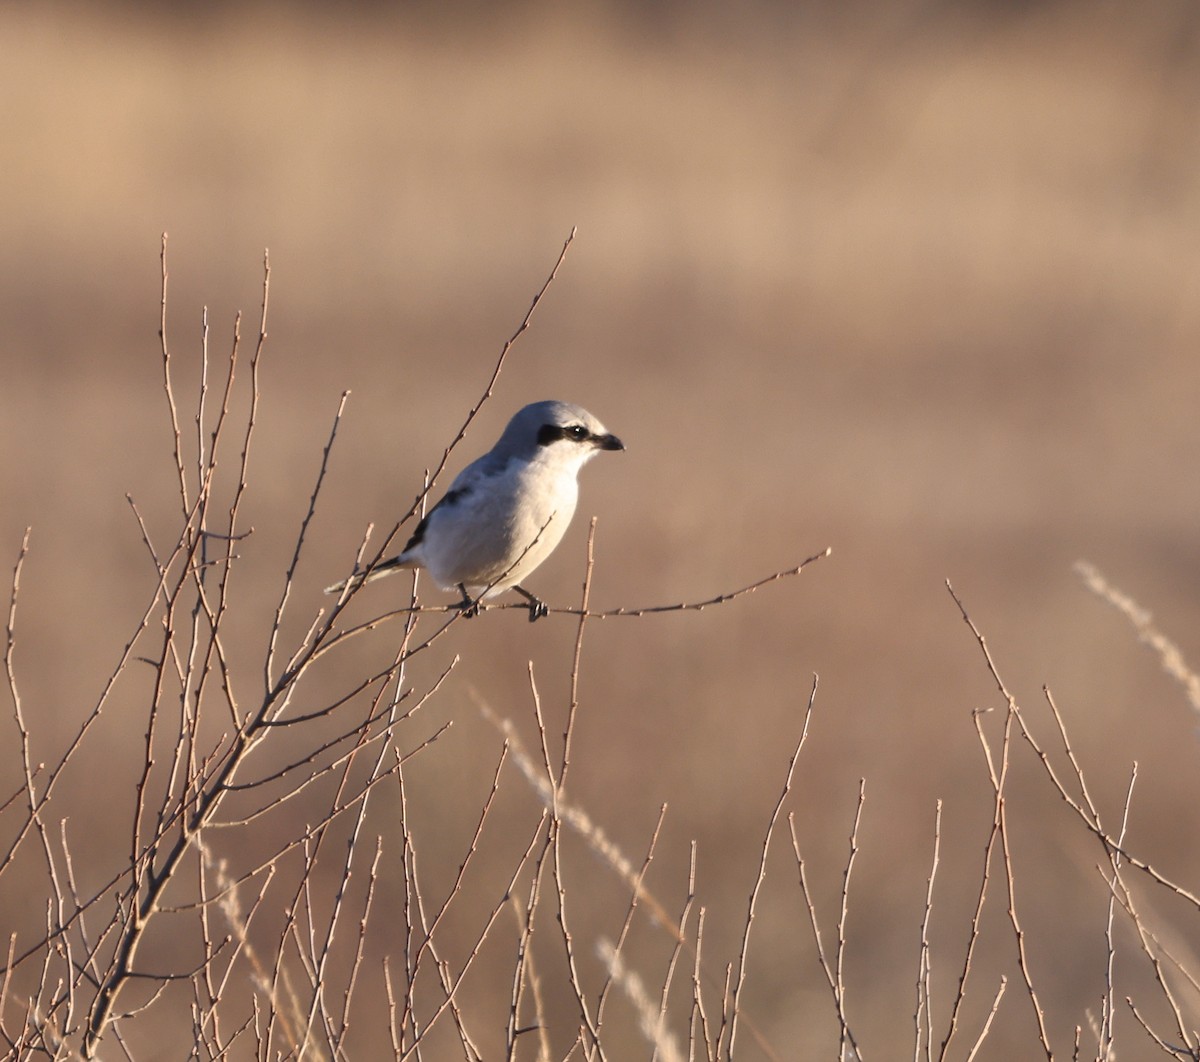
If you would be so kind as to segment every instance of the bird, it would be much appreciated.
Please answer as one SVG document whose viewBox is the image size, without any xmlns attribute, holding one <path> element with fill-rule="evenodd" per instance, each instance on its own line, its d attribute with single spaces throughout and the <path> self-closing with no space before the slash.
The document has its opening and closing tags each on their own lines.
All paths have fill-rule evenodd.
<svg viewBox="0 0 1200 1062">
<path fill-rule="evenodd" d="M 583 407 L 562 401 L 546 400 L 527 404 L 514 415 L 492 449 L 462 470 L 438 502 L 425 514 L 400 554 L 325 589 L 331 594 L 404 570 L 424 568 L 443 590 L 457 589 L 463 598 L 457 605 L 468 616 L 477 615 L 481 602 L 512 588 L 528 602 L 530 623 L 549 613 L 546 604 L 520 584 L 555 550 L 572 520 L 578 497 L 578 475 L 584 464 L 601 451 L 625 451 L 624 443 Z"/>
</svg>

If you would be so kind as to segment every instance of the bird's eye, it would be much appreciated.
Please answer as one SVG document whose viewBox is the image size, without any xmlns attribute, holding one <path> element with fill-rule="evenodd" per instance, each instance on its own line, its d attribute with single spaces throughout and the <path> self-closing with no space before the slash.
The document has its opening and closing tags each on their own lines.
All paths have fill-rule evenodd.
<svg viewBox="0 0 1200 1062">
<path fill-rule="evenodd" d="M 582 441 L 589 437 L 589 433 L 587 429 L 580 425 L 574 425 L 566 428 L 566 434 L 572 439 L 576 441 Z"/>
</svg>

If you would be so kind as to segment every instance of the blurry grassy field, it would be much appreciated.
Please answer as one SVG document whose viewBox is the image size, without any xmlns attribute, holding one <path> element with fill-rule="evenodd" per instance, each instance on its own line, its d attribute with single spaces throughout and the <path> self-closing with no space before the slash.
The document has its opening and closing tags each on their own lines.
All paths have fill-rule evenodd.
<svg viewBox="0 0 1200 1062">
<path fill-rule="evenodd" d="M 552 603 L 577 599 L 588 515 L 598 514 L 595 606 L 691 601 L 736 588 L 830 546 L 834 553 L 798 579 L 704 613 L 594 623 L 585 646 L 571 794 L 630 853 L 642 852 L 662 803 L 670 806 L 649 882 L 674 911 L 685 893 L 689 841 L 696 839 L 706 955 L 718 971 L 735 956 L 759 849 L 814 672 L 821 676 L 812 732 L 789 805 L 824 912 L 833 914 L 860 777 L 867 781 L 846 973 L 860 1045 L 875 1058 L 911 1042 L 916 957 L 936 798 L 945 800 L 935 950 L 942 993 L 955 982 L 992 810 L 972 709 L 1004 706 L 943 583 L 949 577 L 982 628 L 1013 694 L 1039 720 L 1043 683 L 1056 694 L 1101 809 L 1115 816 L 1134 760 L 1142 766 L 1130 827 L 1139 854 L 1185 884 L 1200 880 L 1196 717 L 1119 617 L 1084 590 L 1070 565 L 1085 556 L 1150 608 L 1193 660 L 1200 659 L 1200 357 L 1200 26 L 1188 3 L 858 6 L 791 14 L 767 5 L 746 16 L 548 4 L 425 16 L 237 6 L 167 22 L 137 6 L 5 5 L 0 11 L 3 164 L 0 168 L 0 554 L 15 557 L 26 525 L 34 527 L 22 591 L 17 663 L 38 757 L 50 759 L 101 688 L 155 582 L 125 492 L 163 535 L 176 512 L 157 342 L 160 233 L 169 232 L 169 326 L 183 394 L 194 377 L 205 305 L 215 357 L 224 358 L 237 308 L 253 336 L 265 246 L 271 250 L 271 307 L 236 652 L 258 653 L 341 391 L 353 392 L 300 576 L 304 609 L 349 568 L 366 524 L 389 527 L 418 492 L 574 227 L 579 229 L 564 266 L 450 472 L 487 446 L 515 407 L 547 396 L 583 403 L 628 443 L 628 454 L 587 468 L 578 526 L 534 583 Z M 494 768 L 500 739 L 473 706 L 472 687 L 534 743 L 526 662 L 533 661 L 553 733 L 560 728 L 575 627 L 501 612 L 458 627 L 418 685 L 457 652 L 457 684 L 410 735 L 414 745 L 451 717 L 452 732 L 415 761 L 409 781 L 432 882 L 451 881 Z M 1024 748 L 1011 800 L 1029 947 L 1058 1051 L 1103 992 L 1105 890 L 1088 845 Z M 831 1057 L 837 1034 L 782 835 L 772 853 L 747 990 L 747 1011 L 784 1057 Z M 613 934 L 627 900 L 580 849 L 580 928 Z M 124 821 L 66 789 L 77 855 L 124 843 Z M 1027 1057 L 1034 1041 L 1028 1001 L 1010 988 L 983 1058 Z M 979 961 L 982 981 L 1015 980 L 1014 949 L 997 915 Z M 142 723 L 134 696 L 98 738 L 115 763 Z M 43 897 L 9 889 L 0 926 L 20 932 L 42 920 Z M 535 802 L 514 785 L 498 812 L 523 837 Z M 502 1022 L 509 985 L 481 977 L 479 1006 Z M 385 633 L 344 658 L 363 669 L 394 650 Z M 631 953 L 657 971 L 668 946 L 647 932 Z M 381 583 L 355 607 L 386 609 L 402 592 Z M 104 799 L 121 805 L 128 781 L 115 766 Z M 0 758 L 4 796 L 20 779 L 12 756 Z M 620 1058 L 647 1055 L 633 1024 Z M 1195 919 L 1176 924 L 1186 962 Z"/>
</svg>

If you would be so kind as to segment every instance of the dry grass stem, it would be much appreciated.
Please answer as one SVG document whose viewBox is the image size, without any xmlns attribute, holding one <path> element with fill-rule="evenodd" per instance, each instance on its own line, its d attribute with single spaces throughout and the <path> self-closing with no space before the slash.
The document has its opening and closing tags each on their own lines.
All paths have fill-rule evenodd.
<svg viewBox="0 0 1200 1062">
<path fill-rule="evenodd" d="M 1182 686 L 1193 710 L 1200 713 L 1200 674 L 1190 667 L 1178 646 L 1154 626 L 1151 613 L 1143 608 L 1132 598 L 1110 584 L 1096 567 L 1084 561 L 1079 561 L 1074 568 L 1089 589 L 1125 615 L 1137 632 L 1139 641 L 1158 654 L 1162 669 Z"/>
<path fill-rule="evenodd" d="M 640 977 L 626 967 L 620 953 L 619 947 L 602 938 L 597 944 L 597 952 L 607 968 L 609 978 L 621 987 L 637 1015 L 639 1026 L 648 1043 L 653 1046 L 652 1058 L 667 1062 L 683 1062 L 684 1056 L 681 1049 L 672 1036 L 663 1029 L 659 1012 Z"/>
</svg>

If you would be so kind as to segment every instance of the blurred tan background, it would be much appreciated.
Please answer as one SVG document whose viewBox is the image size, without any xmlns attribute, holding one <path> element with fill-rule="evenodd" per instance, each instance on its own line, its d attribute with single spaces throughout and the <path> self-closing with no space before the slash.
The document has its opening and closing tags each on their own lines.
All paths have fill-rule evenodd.
<svg viewBox="0 0 1200 1062">
<path fill-rule="evenodd" d="M 1140 761 L 1130 847 L 1186 886 L 1200 880 L 1198 719 L 1119 616 L 1083 588 L 1070 565 L 1085 556 L 1149 608 L 1194 662 L 1200 659 L 1200 179 L 1200 17 L 1192 3 L 635 5 L 631 4 L 199 7 L 4 5 L 0 10 L 0 365 L 0 556 L 15 560 L 24 527 L 33 526 L 18 632 L 20 676 L 38 757 L 51 760 L 97 696 L 155 581 L 125 493 L 165 540 L 176 509 L 157 337 L 160 233 L 169 234 L 169 329 L 182 394 L 190 398 L 206 305 L 214 355 L 225 358 L 235 309 L 253 338 L 265 247 L 273 267 L 263 401 L 240 572 L 248 688 L 340 392 L 353 391 L 300 576 L 293 637 L 349 565 L 367 523 L 388 526 L 410 505 L 576 225 L 566 263 L 449 472 L 487 447 L 517 406 L 547 396 L 583 403 L 628 443 L 628 453 L 588 466 L 577 526 L 533 583 L 552 604 L 577 600 L 588 516 L 599 515 L 593 604 L 605 608 L 708 598 L 832 547 L 805 575 L 712 611 L 593 624 L 585 642 L 571 794 L 629 853 L 641 855 L 662 802 L 670 805 L 650 883 L 673 911 L 683 902 L 689 842 L 696 838 L 706 957 L 718 972 L 735 957 L 761 840 L 814 673 L 821 675 L 814 722 L 790 808 L 830 933 L 860 777 L 868 793 L 850 909 L 849 1014 L 868 1058 L 911 1052 L 918 936 L 937 798 L 945 801 L 935 940 L 935 1019 L 946 1020 L 990 821 L 990 791 L 970 713 L 1001 703 L 943 581 L 962 594 L 1012 690 L 1050 743 L 1040 687 L 1054 690 L 1101 808 L 1115 822 L 1132 761 Z M 411 679 L 426 684 L 455 652 L 464 658 L 449 691 L 401 736 L 413 746 L 451 717 L 453 731 L 413 763 L 410 782 L 433 893 L 450 881 L 491 778 L 500 742 L 467 695 L 473 686 L 534 741 L 526 665 L 533 660 L 553 733 L 562 727 L 574 625 L 501 612 L 458 627 Z M 1011 809 L 1030 954 L 1055 1048 L 1065 1053 L 1104 989 L 1102 860 L 1022 747 L 1014 758 Z M 775 841 L 751 955 L 746 1008 L 783 1058 L 832 1057 L 838 1028 L 817 968 L 785 830 Z M 983 1058 L 1033 1057 L 1034 1035 L 997 884 L 967 1023 L 980 1023 L 1002 972 L 1012 981 Z M 578 916 L 585 976 L 599 983 L 589 940 L 618 931 L 626 894 L 580 847 Z M 495 844 L 473 887 L 492 899 L 539 811 L 514 775 L 502 810 L 515 841 Z M 98 764 L 119 762 L 144 713 L 134 682 L 94 746 Z M 127 827 L 64 793 L 63 813 L 99 847 L 124 844 Z M 481 972 L 479 1040 L 496 1051 L 508 982 Z M 670 943 L 640 922 L 629 959 L 657 987 Z M 1117 962 L 1118 990 L 1160 1014 L 1136 959 Z M 42 919 L 40 896 L 5 895 L 5 930 Z M 609 1022 L 629 1029 L 620 1058 L 650 1057 L 623 1000 L 612 1000 Z M 1158 928 L 1190 959 L 1197 920 L 1166 911 Z M 358 599 L 362 618 L 402 600 L 404 586 L 379 584 Z M 395 638 L 386 632 L 341 662 L 348 669 L 387 657 Z M 1123 1058 L 1149 1057 L 1151 1044 L 1122 1013 Z M 554 991 L 561 1053 L 577 1020 Z M 132 794 L 117 770 L 105 795 L 119 809 Z M 0 766 L 6 794 L 20 777 L 13 753 Z M 557 952 L 547 935 L 543 974 L 553 982 Z"/>
</svg>

